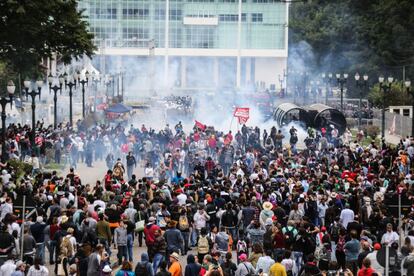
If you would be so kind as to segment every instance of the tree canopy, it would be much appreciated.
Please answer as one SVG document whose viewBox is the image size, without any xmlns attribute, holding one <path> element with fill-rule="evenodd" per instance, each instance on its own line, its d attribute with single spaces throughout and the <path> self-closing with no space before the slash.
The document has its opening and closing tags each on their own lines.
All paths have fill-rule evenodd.
<svg viewBox="0 0 414 276">
<path fill-rule="evenodd" d="M 96 46 L 92 43 L 93 35 L 88 30 L 88 24 L 84 19 L 82 12 L 77 9 L 77 0 L 32 0 L 28 1 L 22 0 L 5 0 L 0 2 L 0 61 L 7 65 L 9 70 L 23 74 L 33 74 L 33 72 L 39 71 L 39 64 L 42 58 L 50 57 L 55 53 L 63 62 L 69 63 L 72 58 L 78 59 L 84 55 L 92 56 Z"/>
<path fill-rule="evenodd" d="M 369 74 L 372 80 L 382 74 L 386 75 L 391 74 L 398 79 L 402 79 L 402 67 L 406 68 L 407 76 L 414 76 L 414 7 L 411 0 L 314 0 L 301 3 L 293 3 L 290 8 L 289 41 L 290 52 L 295 54 L 289 56 L 289 65 L 297 65 L 297 46 L 306 43 L 312 51 L 312 60 L 305 62 L 307 68 L 295 68 L 314 72 L 346 72 L 353 73 L 357 72 Z M 307 59 L 310 54 L 306 54 Z"/>
</svg>

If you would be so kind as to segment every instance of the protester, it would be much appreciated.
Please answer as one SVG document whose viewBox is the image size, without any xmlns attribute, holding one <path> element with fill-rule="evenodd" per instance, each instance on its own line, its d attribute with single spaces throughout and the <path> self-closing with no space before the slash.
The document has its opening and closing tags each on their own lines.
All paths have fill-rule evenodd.
<svg viewBox="0 0 414 276">
<path fill-rule="evenodd" d="M 412 255 L 414 207 L 403 213 L 403 229 L 398 228 L 398 210 L 393 206 L 401 190 L 404 203 L 413 204 L 413 164 L 412 157 L 413 139 L 405 138 L 395 147 L 374 142 L 365 146 L 347 131 L 343 141 L 339 135 L 338 128 L 327 125 L 322 129 L 308 129 L 306 138 L 301 136 L 298 126 L 279 129 L 273 128 L 265 134 L 262 128 L 243 126 L 239 132 L 220 131 L 211 126 L 196 126 L 190 131 L 179 122 L 173 131 L 168 126 L 158 131 L 149 127 L 127 128 L 122 124 L 109 126 L 102 124 L 76 129 L 59 126 L 56 131 L 38 124 L 36 134 L 38 143 L 32 144 L 27 134 L 31 131 L 29 126 L 9 125 L 7 129 L 8 144 L 16 140 L 17 151 L 8 150 L 7 154 L 25 161 L 34 156 L 33 168 L 22 173 L 9 162 L 2 164 L 0 206 L 1 227 L 0 242 L 0 263 L 6 262 L 5 268 L 17 263 L 8 256 L 20 249 L 19 243 L 22 234 L 24 259 L 28 265 L 36 263 L 33 273 L 38 272 L 44 263 L 56 264 L 55 274 L 77 273 L 70 268 L 77 261 L 79 274 L 98 275 L 112 273 L 111 265 L 116 257 L 119 265 L 134 261 L 133 250 L 136 245 L 140 246 L 141 260 L 135 268 L 139 275 L 176 275 L 188 273 L 196 274 L 200 264 L 200 275 L 212 275 L 220 273 L 233 276 L 259 272 L 271 275 L 297 274 L 301 271 L 312 273 L 348 268 L 354 275 L 364 261 L 365 272 L 383 274 L 384 268 L 378 264 L 376 257 L 381 246 L 393 248 L 401 240 L 405 241 L 391 271 L 396 271 L 400 263 L 411 272 Z M 105 156 L 108 169 L 95 184 L 85 183 L 76 168 L 82 146 L 87 167 L 93 165 Z M 22 201 L 22 194 L 33 200 L 36 211 L 25 225 L 22 232 L 12 215 Z M 45 165 L 53 161 L 70 163 L 69 174 L 44 171 Z M 236 266 L 228 256 L 234 248 L 240 263 Z M 184 270 L 177 254 L 187 255 L 187 265 Z"/>
</svg>

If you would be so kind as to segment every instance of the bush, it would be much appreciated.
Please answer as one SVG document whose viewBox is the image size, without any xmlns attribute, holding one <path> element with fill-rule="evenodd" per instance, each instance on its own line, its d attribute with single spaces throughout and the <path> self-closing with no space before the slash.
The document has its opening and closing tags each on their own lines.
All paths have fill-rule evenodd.
<svg viewBox="0 0 414 276">
<path fill-rule="evenodd" d="M 29 164 L 22 162 L 18 160 L 15 160 L 11 159 L 13 160 L 8 160 L 8 163 L 9 165 L 15 173 L 17 179 L 19 179 L 21 177 L 26 174 L 30 174 L 32 172 L 33 168 L 31 164 Z"/>
<path fill-rule="evenodd" d="M 364 130 L 365 134 L 373 139 L 377 139 L 375 138 L 379 135 L 380 131 L 380 128 L 377 126 L 373 125 L 369 125 L 364 128 Z"/>
</svg>

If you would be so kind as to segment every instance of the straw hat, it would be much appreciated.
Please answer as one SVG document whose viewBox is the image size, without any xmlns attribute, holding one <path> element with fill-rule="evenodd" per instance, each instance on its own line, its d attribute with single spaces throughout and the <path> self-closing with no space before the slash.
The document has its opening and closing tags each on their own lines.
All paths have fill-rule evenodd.
<svg viewBox="0 0 414 276">
<path fill-rule="evenodd" d="M 263 206 L 263 209 L 268 211 L 272 209 L 273 207 L 272 203 L 268 201 L 264 202 L 262 206 Z"/>
<path fill-rule="evenodd" d="M 179 256 L 176 252 L 172 252 L 174 253 L 170 254 L 170 258 L 171 257 L 177 260 L 178 262 L 179 258 Z"/>
</svg>

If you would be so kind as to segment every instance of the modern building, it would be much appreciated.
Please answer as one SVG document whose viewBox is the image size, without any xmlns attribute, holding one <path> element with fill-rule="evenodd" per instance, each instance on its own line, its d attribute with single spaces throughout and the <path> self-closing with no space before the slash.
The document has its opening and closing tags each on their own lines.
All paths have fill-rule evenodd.
<svg viewBox="0 0 414 276">
<path fill-rule="evenodd" d="M 117 73 L 123 71 L 126 85 L 138 90 L 147 89 L 215 89 L 252 87 L 256 84 L 263 88 L 279 87 L 284 81 L 288 49 L 288 4 L 277 0 L 81 0 L 79 6 L 88 18 L 90 29 L 95 35 L 95 42 L 99 50 L 93 61 L 94 66 L 104 73 Z"/>
</svg>

